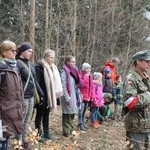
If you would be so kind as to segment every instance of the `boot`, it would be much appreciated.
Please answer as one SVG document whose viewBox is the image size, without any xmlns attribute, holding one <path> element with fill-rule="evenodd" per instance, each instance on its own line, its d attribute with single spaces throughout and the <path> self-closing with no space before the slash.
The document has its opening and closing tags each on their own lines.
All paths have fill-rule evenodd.
<svg viewBox="0 0 150 150">
<path fill-rule="evenodd" d="M 53 139 L 52 138 L 52 136 L 49 131 L 50 130 L 44 130 L 44 137 L 49 140 Z"/>
<path fill-rule="evenodd" d="M 78 128 L 83 131 L 86 131 L 87 130 L 83 125 L 82 123 L 78 125 Z"/>
</svg>

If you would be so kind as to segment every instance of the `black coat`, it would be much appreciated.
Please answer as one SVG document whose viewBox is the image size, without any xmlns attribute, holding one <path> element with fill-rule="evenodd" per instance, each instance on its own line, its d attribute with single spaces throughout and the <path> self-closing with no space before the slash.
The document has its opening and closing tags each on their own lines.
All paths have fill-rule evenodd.
<svg viewBox="0 0 150 150">
<path fill-rule="evenodd" d="M 21 60 L 22 60 L 28 67 L 30 63 L 30 66 L 33 77 L 32 79 L 31 75 L 26 89 L 24 94 L 24 98 L 28 99 L 29 98 L 33 97 L 35 93 L 35 86 L 37 87 L 37 91 L 38 91 L 40 97 L 44 97 L 44 94 L 38 83 L 36 78 L 36 74 L 34 66 L 29 60 L 25 59 L 18 58 Z M 23 64 L 18 61 L 17 62 L 17 66 L 19 70 L 21 77 L 23 85 L 23 87 L 24 87 L 28 78 L 29 72 Z"/>
<path fill-rule="evenodd" d="M 102 81 L 103 81 L 103 93 L 108 93 L 112 94 L 113 90 L 112 81 L 110 77 L 105 76 Z"/>
</svg>

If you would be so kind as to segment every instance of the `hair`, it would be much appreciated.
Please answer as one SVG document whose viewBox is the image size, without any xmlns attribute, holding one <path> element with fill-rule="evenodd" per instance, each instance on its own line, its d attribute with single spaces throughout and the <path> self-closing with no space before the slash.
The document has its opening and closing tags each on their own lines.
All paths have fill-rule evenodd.
<svg viewBox="0 0 150 150">
<path fill-rule="evenodd" d="M 75 56 L 70 55 L 66 56 L 66 57 L 64 61 L 64 62 L 66 65 L 68 61 L 69 62 L 71 59 L 75 58 Z"/>
<path fill-rule="evenodd" d="M 43 58 L 45 58 L 49 56 L 51 54 L 55 54 L 55 51 L 51 49 L 46 49 L 43 54 Z"/>
<path fill-rule="evenodd" d="M 3 52 L 11 49 L 15 49 L 16 51 L 16 44 L 13 42 L 9 40 L 7 40 L 3 41 L 0 45 L 0 56 L 4 57 L 3 56 Z"/>
<path fill-rule="evenodd" d="M 110 60 L 113 62 L 118 62 L 119 63 L 120 62 L 119 58 L 115 57 L 114 57 Z"/>
</svg>

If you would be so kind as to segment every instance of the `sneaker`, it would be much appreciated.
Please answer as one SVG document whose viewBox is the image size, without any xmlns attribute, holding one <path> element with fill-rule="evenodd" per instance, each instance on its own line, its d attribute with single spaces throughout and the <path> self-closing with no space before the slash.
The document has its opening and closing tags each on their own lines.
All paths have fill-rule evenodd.
<svg viewBox="0 0 150 150">
<path fill-rule="evenodd" d="M 89 129 L 91 128 L 87 125 L 85 124 L 83 125 L 85 129 Z"/>
<path fill-rule="evenodd" d="M 78 127 L 79 130 L 86 131 L 87 130 L 84 126 L 83 124 L 79 124 Z"/>
<path fill-rule="evenodd" d="M 99 124 L 95 121 L 96 122 L 92 122 L 91 125 L 92 127 L 97 128 L 99 127 Z"/>
</svg>

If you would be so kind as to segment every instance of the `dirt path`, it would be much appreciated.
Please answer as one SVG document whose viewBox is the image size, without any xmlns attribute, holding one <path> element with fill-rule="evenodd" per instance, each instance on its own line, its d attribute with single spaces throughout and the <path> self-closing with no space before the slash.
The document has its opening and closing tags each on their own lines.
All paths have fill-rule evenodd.
<svg viewBox="0 0 150 150">
<path fill-rule="evenodd" d="M 53 142 L 59 144 L 61 148 L 61 150 L 85 150 L 122 150 L 126 147 L 125 134 L 124 126 L 123 122 L 119 122 L 110 120 L 111 121 L 105 122 L 102 123 L 99 128 L 96 129 L 91 127 L 88 131 L 84 132 L 82 132 L 78 131 L 77 126 L 77 116 L 74 123 L 75 125 L 75 130 L 78 132 L 75 132 L 75 135 L 69 138 L 66 138 L 62 136 L 62 132 L 61 113 L 61 106 L 58 106 L 58 110 L 56 114 L 54 115 L 50 115 L 50 128 L 52 129 L 52 133 L 54 138 Z M 90 121 L 88 121 L 88 124 L 90 124 Z"/>
</svg>

